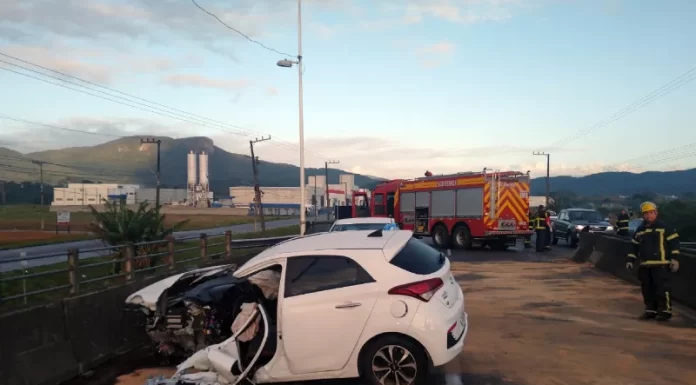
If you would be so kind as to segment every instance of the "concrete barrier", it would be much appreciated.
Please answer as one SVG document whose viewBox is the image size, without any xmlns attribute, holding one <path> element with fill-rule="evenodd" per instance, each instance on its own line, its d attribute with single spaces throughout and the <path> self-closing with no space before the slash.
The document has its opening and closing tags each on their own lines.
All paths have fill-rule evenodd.
<svg viewBox="0 0 696 385">
<path fill-rule="evenodd" d="M 0 384 L 5 385 L 55 385 L 75 377 L 90 370 L 110 359 L 125 353 L 147 346 L 150 342 L 143 327 L 145 320 L 145 313 L 124 311 L 124 301 L 128 295 L 167 275 L 156 276 L 101 291 L 65 299 L 56 303 L 16 311 L 0 315 Z"/>
<path fill-rule="evenodd" d="M 586 232 L 581 232 L 579 235 L 579 239 L 578 246 L 573 255 L 572 260 L 578 263 L 584 263 L 589 260 L 591 255 L 594 250 L 596 242 L 598 235 L 594 233 Z"/>
<path fill-rule="evenodd" d="M 631 249 L 631 244 L 629 240 L 611 236 L 602 235 L 597 237 L 590 257 L 590 261 L 597 268 L 603 271 L 608 272 L 622 279 L 635 284 L 639 284 L 637 277 L 637 270 L 628 271 L 625 267 L 627 255 Z M 696 309 L 696 255 L 692 255 L 688 253 L 682 253 L 678 258 L 680 265 L 680 270 L 672 275 L 672 297 L 677 301 L 685 305 Z"/>
</svg>

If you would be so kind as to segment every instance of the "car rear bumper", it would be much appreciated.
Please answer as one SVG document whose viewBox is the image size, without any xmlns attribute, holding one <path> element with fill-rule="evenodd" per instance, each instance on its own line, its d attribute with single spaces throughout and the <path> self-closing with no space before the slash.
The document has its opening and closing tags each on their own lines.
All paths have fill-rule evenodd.
<svg viewBox="0 0 696 385">
<path fill-rule="evenodd" d="M 433 303 L 425 306 L 421 305 L 409 328 L 408 334 L 421 343 L 426 349 L 431 359 L 432 365 L 436 367 L 441 366 L 453 360 L 462 351 L 469 329 L 468 315 L 465 311 L 463 297 L 461 304 L 443 312 L 442 304 L 438 304 L 436 309 Z M 455 336 L 451 332 L 454 325 L 461 320 L 465 321 L 457 328 Z"/>
</svg>

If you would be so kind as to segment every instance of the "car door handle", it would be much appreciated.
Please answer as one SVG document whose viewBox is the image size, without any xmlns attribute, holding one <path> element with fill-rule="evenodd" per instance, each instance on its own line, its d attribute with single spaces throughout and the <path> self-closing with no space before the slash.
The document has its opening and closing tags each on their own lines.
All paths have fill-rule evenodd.
<svg viewBox="0 0 696 385">
<path fill-rule="evenodd" d="M 350 302 L 348 303 L 340 304 L 335 306 L 336 309 L 338 309 L 353 308 L 361 306 L 361 303 L 358 303 Z"/>
</svg>

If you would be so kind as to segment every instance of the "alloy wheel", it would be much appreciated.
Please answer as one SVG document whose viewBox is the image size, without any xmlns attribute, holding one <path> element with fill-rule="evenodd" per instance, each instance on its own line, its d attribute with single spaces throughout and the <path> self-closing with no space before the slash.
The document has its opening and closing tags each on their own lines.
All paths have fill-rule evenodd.
<svg viewBox="0 0 696 385">
<path fill-rule="evenodd" d="M 418 373 L 416 360 L 414 356 L 409 350 L 397 345 L 387 345 L 377 351 L 372 360 L 372 370 L 374 375 L 382 385 L 410 385 L 415 382 Z"/>
</svg>

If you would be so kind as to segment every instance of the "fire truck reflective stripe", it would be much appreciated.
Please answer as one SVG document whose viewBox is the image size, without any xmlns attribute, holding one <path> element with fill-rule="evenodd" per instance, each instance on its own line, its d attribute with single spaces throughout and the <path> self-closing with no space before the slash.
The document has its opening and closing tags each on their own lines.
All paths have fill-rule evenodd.
<svg viewBox="0 0 696 385">
<path fill-rule="evenodd" d="M 470 186 L 480 185 L 484 183 L 483 177 L 474 177 L 470 178 L 461 178 L 453 180 L 454 184 L 453 186 L 449 186 L 441 185 L 447 181 L 439 180 L 434 180 L 414 182 L 404 182 L 404 185 L 400 188 L 404 191 L 408 191 L 424 189 L 434 189 L 439 187 L 446 188 Z"/>
<path fill-rule="evenodd" d="M 510 197 L 511 194 L 510 191 L 505 191 L 501 197 L 501 202 L 498 211 L 500 217 L 503 214 L 505 209 L 512 213 L 516 220 L 516 222 L 522 221 L 526 220 L 524 218 L 523 211 L 517 207 L 517 202 L 515 202 L 513 198 Z"/>
<path fill-rule="evenodd" d="M 526 219 L 524 207 L 524 203 L 519 195 L 519 191 L 515 189 L 507 189 L 502 195 L 501 200 L 505 200 L 505 204 L 509 205 L 511 210 L 514 214 L 517 221 L 526 221 Z"/>
</svg>

